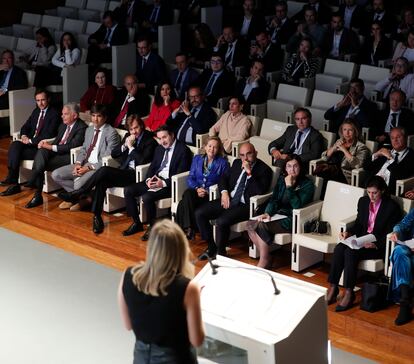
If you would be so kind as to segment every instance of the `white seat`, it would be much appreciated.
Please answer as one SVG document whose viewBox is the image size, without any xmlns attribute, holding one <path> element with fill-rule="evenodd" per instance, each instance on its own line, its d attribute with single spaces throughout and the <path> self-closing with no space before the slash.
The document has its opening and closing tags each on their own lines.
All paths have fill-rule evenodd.
<svg viewBox="0 0 414 364">
<path fill-rule="evenodd" d="M 335 93 L 318 90 L 315 90 L 312 97 L 311 106 L 307 108 L 312 112 L 312 126 L 319 130 L 329 130 L 329 123 L 324 117 L 325 112 L 334 105 L 338 103 L 343 97 L 342 95 Z"/>
<path fill-rule="evenodd" d="M 65 2 L 65 6 L 67 7 L 71 7 L 79 9 L 81 9 L 85 8 L 86 4 L 86 0 L 66 0 Z"/>
<path fill-rule="evenodd" d="M 99 11 L 100 12 L 104 12 L 107 10 L 108 2 L 105 0 L 88 0 L 86 5 L 86 9 L 95 10 Z"/>
<path fill-rule="evenodd" d="M 301 11 L 304 5 L 304 3 L 299 1 L 287 1 L 288 11 L 288 16 L 291 17 L 298 13 L 300 11 Z"/>
<path fill-rule="evenodd" d="M 20 132 L 21 128 L 32 112 L 36 106 L 34 98 L 35 89 L 34 87 L 30 87 L 26 89 L 10 91 L 9 93 L 10 127 L 10 135 L 14 135 L 15 133 Z"/>
<path fill-rule="evenodd" d="M 96 22 L 100 20 L 100 13 L 98 10 L 88 9 L 79 9 L 78 12 L 77 18 L 80 20 L 85 21 L 91 21 Z"/>
<path fill-rule="evenodd" d="M 39 27 L 41 23 L 42 19 L 42 15 L 33 13 L 24 12 L 22 15 L 21 21 L 20 24 L 25 25 L 30 25 L 34 27 Z"/>
<path fill-rule="evenodd" d="M 56 14 L 55 15 L 62 17 L 66 19 L 69 18 L 76 19 L 77 17 L 78 9 L 76 8 L 64 6 L 58 6 L 56 10 Z M 49 14 L 52 15 L 54 14 Z"/>
<path fill-rule="evenodd" d="M 88 21 L 86 27 L 85 34 L 89 34 L 88 35 L 92 34 L 98 30 L 101 25 L 101 23 L 99 22 Z"/>
<path fill-rule="evenodd" d="M 17 43 L 17 38 L 13 36 L 6 35 L 0 34 L 0 48 L 4 50 L 4 49 L 8 49 L 13 50 L 15 47 Z"/>
<path fill-rule="evenodd" d="M 298 272 L 310 266 L 323 260 L 323 253 L 332 253 L 337 243 L 341 225 L 346 220 L 354 220 L 357 212 L 357 205 L 359 198 L 365 195 L 364 189 L 332 181 L 328 181 L 324 201 L 318 202 L 304 208 L 293 211 L 293 218 L 298 220 L 298 232 L 293 234 L 292 241 L 292 252 L 291 269 Z M 305 223 L 314 219 L 324 221 L 328 221 L 330 228 L 329 234 L 323 235 L 303 232 L 303 227 Z"/>
<path fill-rule="evenodd" d="M 261 118 L 249 115 L 248 116 L 248 117 L 251 122 L 250 136 L 257 136 L 260 130 L 262 121 Z M 239 146 L 250 139 L 249 137 L 249 139 L 242 141 L 232 142 L 232 156 L 236 157 L 237 159 L 239 151 Z"/>
<path fill-rule="evenodd" d="M 40 27 L 45 27 L 49 29 L 57 30 L 61 30 L 63 24 L 64 18 L 63 18 L 59 16 L 43 15 Z"/>
<path fill-rule="evenodd" d="M 378 67 L 366 65 L 361 65 L 358 76 L 360 78 L 364 81 L 365 87 L 365 91 L 364 93 L 366 97 L 370 98 L 374 89 L 376 83 L 381 80 L 389 76 L 389 69 L 385 68 Z"/>
<path fill-rule="evenodd" d="M 18 24 L 13 24 L 12 27 L 12 35 L 18 38 L 23 38 L 32 39 L 34 38 L 34 34 L 33 32 L 34 28 L 32 25 Z"/>
<path fill-rule="evenodd" d="M 65 19 L 62 29 L 65 32 L 70 32 L 74 34 L 78 34 L 83 33 L 86 27 L 86 22 L 82 20 L 72 19 Z"/>
<path fill-rule="evenodd" d="M 109 1 L 108 10 L 112 11 L 121 5 L 121 2 L 119 1 Z"/>
</svg>

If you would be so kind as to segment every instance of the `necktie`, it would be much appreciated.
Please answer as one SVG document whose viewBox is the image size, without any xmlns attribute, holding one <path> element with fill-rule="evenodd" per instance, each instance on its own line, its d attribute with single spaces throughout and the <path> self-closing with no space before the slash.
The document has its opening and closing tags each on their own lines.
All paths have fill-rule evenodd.
<svg viewBox="0 0 414 364">
<path fill-rule="evenodd" d="M 42 109 L 40 115 L 39 119 L 36 130 L 35 129 L 34 137 L 38 136 L 40 133 L 44 125 L 44 115 L 45 111 L 43 110 Z"/>
<path fill-rule="evenodd" d="M 228 46 L 228 48 L 225 59 L 225 64 L 228 65 L 226 64 L 230 63 L 232 54 L 233 46 L 233 45 L 231 42 Z"/>
<path fill-rule="evenodd" d="M 161 172 L 166 166 L 168 162 L 168 154 L 171 148 L 166 148 L 165 151 L 163 159 L 161 164 L 160 165 L 160 166 L 157 171 L 157 173 Z"/>
<path fill-rule="evenodd" d="M 127 158 L 126 159 L 122 164 L 120 168 L 121 169 L 125 170 L 129 168 L 129 164 L 134 158 L 133 159 L 133 154 L 131 153 L 129 153 Z M 137 145 L 137 141 L 136 139 L 134 146 L 135 148 Z"/>
<path fill-rule="evenodd" d="M 147 61 L 145 57 L 143 57 L 142 60 L 142 70 L 143 70 L 145 66 Z"/>
<path fill-rule="evenodd" d="M 204 91 L 205 95 L 208 96 L 211 94 L 213 85 L 217 75 L 214 72 L 211 76 L 209 81 Z"/>
<path fill-rule="evenodd" d="M 391 113 L 391 128 L 393 128 L 397 127 L 397 115 L 399 114 L 395 113 Z"/>
<path fill-rule="evenodd" d="M 159 11 L 159 7 L 154 7 L 149 20 L 150 20 L 151 23 L 156 23 L 157 21 Z"/>
<path fill-rule="evenodd" d="M 59 145 L 63 145 L 66 144 L 67 141 L 70 134 L 71 128 L 71 126 L 67 126 L 66 130 L 62 138 L 59 143 Z"/>
<path fill-rule="evenodd" d="M 193 108 L 191 111 L 191 115 L 185 119 L 184 123 L 183 124 L 179 130 L 177 134 L 177 139 L 182 140 L 180 141 L 186 142 L 186 138 L 188 130 L 192 125 L 190 121 L 190 118 L 194 116 L 197 110 L 197 108 Z"/>
<path fill-rule="evenodd" d="M 175 89 L 177 90 L 177 94 L 179 95 L 181 90 L 181 82 L 182 84 L 183 73 L 181 72 L 179 72 L 179 74 L 176 80 L 175 85 Z"/>
<path fill-rule="evenodd" d="M 104 44 L 108 44 L 109 42 L 111 32 L 111 28 L 107 28 L 107 32 L 103 42 Z"/>
<path fill-rule="evenodd" d="M 230 204 L 232 208 L 239 205 L 241 201 L 241 197 L 243 196 L 245 188 L 245 186 L 247 178 L 247 173 L 243 171 L 243 174 L 238 185 L 235 193 L 233 198 L 232 199 Z"/>
<path fill-rule="evenodd" d="M 302 131 L 298 131 L 298 132 L 295 143 L 295 149 L 296 151 L 299 147 L 303 133 Z"/>
<path fill-rule="evenodd" d="M 94 137 L 93 138 L 92 142 L 87 150 L 86 156 L 85 157 L 83 161 L 82 160 L 82 165 L 84 165 L 88 160 L 97 142 L 98 137 L 99 135 L 100 129 L 95 129 Z"/>
<path fill-rule="evenodd" d="M 396 151 L 394 158 L 395 163 L 399 164 L 397 163 L 399 163 L 398 156 L 399 158 L 399 153 L 397 152 Z"/>
<path fill-rule="evenodd" d="M 128 101 L 129 95 L 127 95 L 126 99 L 123 106 L 114 123 L 114 127 L 117 128 L 122 122 L 127 114 L 129 105 Z"/>
</svg>

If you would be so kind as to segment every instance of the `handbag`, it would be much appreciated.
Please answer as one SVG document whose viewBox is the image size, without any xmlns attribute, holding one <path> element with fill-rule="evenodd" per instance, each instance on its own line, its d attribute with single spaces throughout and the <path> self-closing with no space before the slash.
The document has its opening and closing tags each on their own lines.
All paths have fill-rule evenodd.
<svg viewBox="0 0 414 364">
<path fill-rule="evenodd" d="M 327 221 L 323 221 L 315 219 L 310 221 L 309 221 L 304 224 L 304 232 L 307 233 L 326 234 L 328 234 L 329 227 L 329 223 Z"/>
<path fill-rule="evenodd" d="M 383 309 L 389 305 L 389 302 L 387 298 L 388 294 L 389 286 L 389 281 L 388 277 L 384 276 L 377 280 L 364 283 L 362 289 L 362 296 L 360 306 L 361 309 L 372 313 L 377 311 Z"/>
</svg>

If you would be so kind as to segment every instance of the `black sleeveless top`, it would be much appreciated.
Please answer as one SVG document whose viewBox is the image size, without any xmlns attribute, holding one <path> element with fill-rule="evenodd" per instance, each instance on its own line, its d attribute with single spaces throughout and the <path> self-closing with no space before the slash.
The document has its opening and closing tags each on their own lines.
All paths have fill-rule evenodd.
<svg viewBox="0 0 414 364">
<path fill-rule="evenodd" d="M 152 343 L 162 347 L 172 348 L 176 351 L 177 357 L 177 362 L 185 364 L 195 363 L 196 362 L 192 352 L 190 351 L 191 347 L 188 336 L 186 313 L 184 306 L 184 298 L 185 292 L 190 280 L 180 275 L 177 276 L 167 289 L 167 295 L 157 297 L 145 294 L 138 290 L 132 280 L 131 267 L 126 270 L 122 290 L 127 305 L 132 326 L 136 339 L 148 344 Z"/>
</svg>

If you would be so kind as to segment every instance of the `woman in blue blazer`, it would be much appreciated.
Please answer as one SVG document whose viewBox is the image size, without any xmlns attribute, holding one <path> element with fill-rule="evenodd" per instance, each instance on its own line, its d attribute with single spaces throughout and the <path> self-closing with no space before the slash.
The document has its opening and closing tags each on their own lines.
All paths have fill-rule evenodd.
<svg viewBox="0 0 414 364">
<path fill-rule="evenodd" d="M 184 193 L 182 199 L 179 203 L 177 210 L 176 221 L 186 233 L 188 240 L 193 239 L 196 226 L 197 226 L 194 217 L 194 212 L 197 207 L 209 200 L 209 188 L 213 185 L 217 184 L 220 178 L 229 168 L 229 164 L 226 158 L 223 157 L 224 151 L 221 140 L 216 136 L 209 137 L 205 146 L 205 153 L 194 156 L 191 167 L 189 176 L 187 180 L 188 188 Z"/>
</svg>

